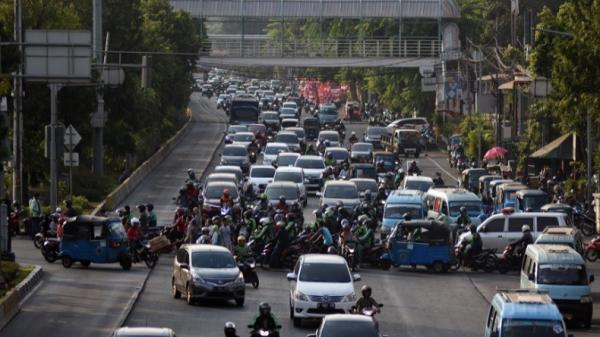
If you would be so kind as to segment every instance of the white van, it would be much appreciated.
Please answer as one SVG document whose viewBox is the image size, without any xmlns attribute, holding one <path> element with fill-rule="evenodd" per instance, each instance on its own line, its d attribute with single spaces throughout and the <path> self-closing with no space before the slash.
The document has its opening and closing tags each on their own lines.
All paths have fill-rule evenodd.
<svg viewBox="0 0 600 337">
<path fill-rule="evenodd" d="M 426 204 L 428 208 L 427 217 L 428 219 L 440 221 L 450 225 L 455 224 L 459 216 L 461 207 L 466 207 L 468 216 L 470 217 L 471 223 L 476 225 L 481 223 L 481 217 L 483 214 L 483 206 L 479 197 L 473 193 L 461 188 L 433 188 L 428 190 L 425 196 Z"/>
</svg>

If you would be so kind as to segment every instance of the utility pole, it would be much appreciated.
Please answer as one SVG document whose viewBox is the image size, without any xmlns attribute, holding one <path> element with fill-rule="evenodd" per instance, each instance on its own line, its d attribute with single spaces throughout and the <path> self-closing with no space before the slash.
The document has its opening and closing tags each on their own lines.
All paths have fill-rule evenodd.
<svg viewBox="0 0 600 337">
<path fill-rule="evenodd" d="M 52 210 L 56 209 L 58 202 L 58 159 L 57 144 L 58 142 L 56 129 L 58 125 L 57 100 L 58 91 L 62 87 L 58 84 L 49 84 L 51 99 L 51 110 L 50 133 L 50 209 Z"/>
<path fill-rule="evenodd" d="M 22 107 L 22 97 L 23 89 L 21 76 L 23 73 L 22 50 L 23 35 L 22 18 L 22 0 L 14 0 L 14 38 L 16 43 L 18 43 L 18 47 L 20 58 L 17 73 L 14 77 L 13 88 L 13 158 L 12 167 L 13 165 L 12 183 L 12 196 L 13 202 L 23 203 L 22 172 L 22 134 L 23 130 Z"/>
<path fill-rule="evenodd" d="M 91 123 L 93 130 L 93 172 L 98 175 L 103 175 L 104 170 L 103 159 L 103 130 L 106 118 L 104 109 L 103 86 L 102 81 L 97 88 L 97 111 L 92 114 Z M 102 10 L 102 0 L 93 0 L 93 52 L 96 63 L 102 63 L 102 41 L 103 37 Z"/>
<path fill-rule="evenodd" d="M 591 112 L 589 106 L 587 110 L 586 121 L 586 127 L 587 149 L 587 174 L 586 197 L 586 201 L 591 204 L 592 194 L 592 158 L 593 152 L 592 145 L 592 141 L 591 122 L 592 124 L 591 116 Z"/>
</svg>

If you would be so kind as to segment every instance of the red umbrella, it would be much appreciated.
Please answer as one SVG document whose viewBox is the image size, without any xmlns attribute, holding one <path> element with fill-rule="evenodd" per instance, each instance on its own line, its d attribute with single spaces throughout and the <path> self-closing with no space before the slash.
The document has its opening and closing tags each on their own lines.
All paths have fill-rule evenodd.
<svg viewBox="0 0 600 337">
<path fill-rule="evenodd" d="M 491 160 L 495 159 L 499 157 L 503 157 L 506 155 L 507 151 L 507 150 L 501 147 L 493 147 L 485 153 L 484 158 L 486 160 Z"/>
</svg>

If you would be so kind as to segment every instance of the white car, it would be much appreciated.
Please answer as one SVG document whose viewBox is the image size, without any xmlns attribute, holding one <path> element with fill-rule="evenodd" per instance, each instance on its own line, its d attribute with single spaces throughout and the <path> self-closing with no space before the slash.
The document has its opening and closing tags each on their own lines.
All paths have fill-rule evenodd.
<svg viewBox="0 0 600 337">
<path fill-rule="evenodd" d="M 279 153 L 284 152 L 289 152 L 289 148 L 288 148 L 287 144 L 283 143 L 271 142 L 273 143 L 267 143 L 264 150 L 262 154 L 263 158 L 262 163 L 264 165 L 271 165 L 273 161 L 275 161 Z"/>
<path fill-rule="evenodd" d="M 322 184 L 323 174 L 324 169 L 325 171 L 325 166 L 323 158 L 319 156 L 312 156 L 306 155 L 298 158 L 295 164 L 295 166 L 303 169 L 305 176 L 309 181 L 305 185 L 308 189 L 315 190 L 319 190 Z"/>
<path fill-rule="evenodd" d="M 330 180 L 325 183 L 322 193 L 317 193 L 317 195 L 321 197 L 320 206 L 327 205 L 331 206 L 334 205 L 340 200 L 343 204 L 344 208 L 351 210 L 360 202 L 360 199 L 356 184 L 350 181 L 339 181 Z"/>
<path fill-rule="evenodd" d="M 278 167 L 272 180 L 275 182 L 291 182 L 296 184 L 300 192 L 300 201 L 305 208 L 307 204 L 307 193 L 305 185 L 305 177 L 302 168 L 294 167 Z"/>
<path fill-rule="evenodd" d="M 300 326 L 303 318 L 321 318 L 328 314 L 349 314 L 356 300 L 356 294 L 354 288 L 354 281 L 360 281 L 360 274 L 351 274 L 345 259 L 339 255 L 325 254 L 307 254 L 301 256 L 295 266 L 293 272 L 287 274 L 287 278 L 291 281 L 290 294 L 290 316 L 295 326 Z"/>
<path fill-rule="evenodd" d="M 317 147 L 322 143 L 326 141 L 326 140 L 329 141 L 329 147 L 336 147 L 340 146 L 340 139 L 339 135 L 337 131 L 320 131 L 317 140 Z"/>
<path fill-rule="evenodd" d="M 431 177 L 423 176 L 406 176 L 402 184 L 402 189 L 409 190 L 417 190 L 421 191 L 425 193 L 434 185 L 433 181 Z"/>
<path fill-rule="evenodd" d="M 300 154 L 299 153 L 291 152 L 281 152 L 277 157 L 276 161 L 275 162 L 278 168 L 279 167 L 294 166 L 295 163 L 300 156 Z"/>
<path fill-rule="evenodd" d="M 253 185 L 254 189 L 262 193 L 265 189 L 268 184 L 272 182 L 275 174 L 275 168 L 270 165 L 252 165 L 250 170 L 247 183 Z"/>
<path fill-rule="evenodd" d="M 232 142 L 232 144 L 237 144 L 246 146 L 246 147 L 251 144 L 251 142 L 255 140 L 255 138 L 254 133 L 246 131 L 247 132 L 237 132 L 231 136 Z"/>
</svg>

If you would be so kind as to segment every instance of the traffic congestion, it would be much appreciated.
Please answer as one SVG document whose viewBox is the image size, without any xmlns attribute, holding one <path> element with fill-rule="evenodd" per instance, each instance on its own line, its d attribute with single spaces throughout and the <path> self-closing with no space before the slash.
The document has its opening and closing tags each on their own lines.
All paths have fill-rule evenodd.
<svg viewBox="0 0 600 337">
<path fill-rule="evenodd" d="M 267 337 L 292 335 L 281 322 L 288 319 L 295 330 L 317 329 L 307 336 L 397 336 L 377 319 L 393 299 L 381 297 L 383 284 L 362 282 L 364 276 L 401 271 L 432 279 L 448 273 L 488 273 L 499 279 L 515 274 L 520 280 L 510 288 L 498 290 L 489 300 L 489 311 L 480 315 L 483 336 L 570 336 L 571 330 L 582 331 L 592 328 L 594 295 L 591 286 L 595 278 L 588 268 L 599 257 L 600 239 L 596 236 L 591 207 L 565 199 L 561 180 L 542 171 L 538 180 L 517 176 L 503 160 L 501 148 L 490 154 L 483 163 L 467 158 L 459 136 L 450 139 L 442 147 L 435 138 L 426 118 L 390 120 L 365 108 L 345 103 L 341 93 L 321 103 L 300 94 L 301 81 L 289 81 L 248 79 L 214 70 L 207 81 L 197 79 L 193 90 L 223 111 L 230 120 L 217 156 L 207 171 L 189 167 L 176 196 L 161 196 L 172 203 L 172 223 L 158 224 L 152 203 L 121 207 L 105 217 L 55 215 L 55 219 L 33 240 L 48 264 L 59 260 L 65 268 L 101 263 L 117 263 L 127 271 L 137 262 L 151 269 L 168 259 L 170 288 L 161 289 L 177 300 L 203 310 L 203 303 L 227 307 L 231 304 L 257 315 L 250 323 L 237 320 L 238 313 L 221 313 L 224 336 L 245 335 Z M 260 280 L 265 274 L 289 281 L 288 311 L 275 311 L 266 298 L 256 306 L 249 306 L 245 297 L 265 285 Z M 177 325 L 153 329 L 128 326 L 115 331 L 114 336 L 169 336 L 178 331 Z M 448 161 L 448 170 L 431 157 Z"/>
</svg>

